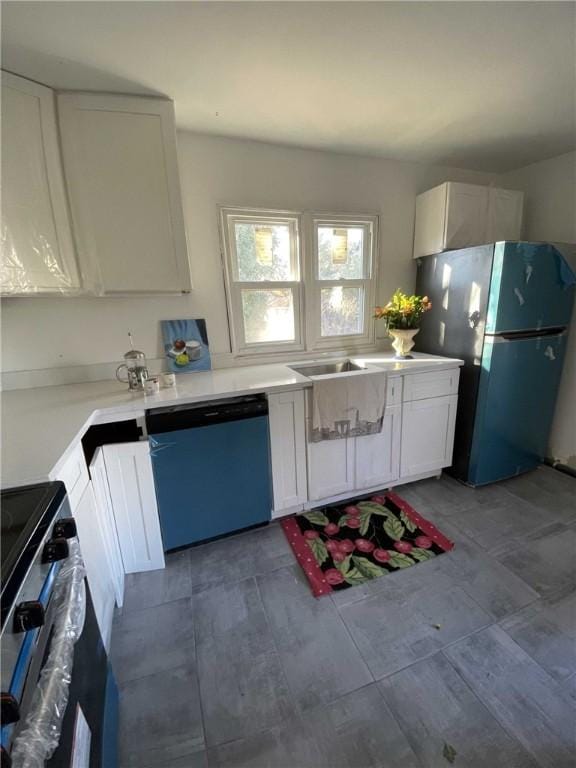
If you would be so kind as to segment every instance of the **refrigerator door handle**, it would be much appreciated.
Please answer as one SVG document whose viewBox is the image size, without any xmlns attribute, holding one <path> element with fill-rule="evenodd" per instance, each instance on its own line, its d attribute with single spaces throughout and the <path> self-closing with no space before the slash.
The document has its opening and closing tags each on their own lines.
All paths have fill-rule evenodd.
<svg viewBox="0 0 576 768">
<path fill-rule="evenodd" d="M 502 332 L 494 334 L 485 334 L 497 340 L 498 339 L 506 341 L 529 339 L 534 339 L 544 337 L 559 336 L 565 333 L 566 329 L 563 327 L 551 327 L 540 329 Z"/>
</svg>

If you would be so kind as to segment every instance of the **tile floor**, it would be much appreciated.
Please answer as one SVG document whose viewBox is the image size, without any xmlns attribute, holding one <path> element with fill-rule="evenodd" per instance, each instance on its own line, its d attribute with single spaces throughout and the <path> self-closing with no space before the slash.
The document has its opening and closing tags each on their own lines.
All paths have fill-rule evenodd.
<svg viewBox="0 0 576 768">
<path fill-rule="evenodd" d="M 112 642 L 112 661 L 121 691 L 121 768 L 384 768 L 389 766 L 447 768 L 446 744 L 455 749 L 455 768 L 575 768 L 576 758 L 576 480 L 544 466 L 529 475 L 478 490 L 469 489 L 446 477 L 399 487 L 397 492 L 457 543 L 452 553 L 331 596 L 314 599 L 277 524 L 169 556 L 166 570 L 128 577 L 125 606 L 116 616 Z"/>
</svg>

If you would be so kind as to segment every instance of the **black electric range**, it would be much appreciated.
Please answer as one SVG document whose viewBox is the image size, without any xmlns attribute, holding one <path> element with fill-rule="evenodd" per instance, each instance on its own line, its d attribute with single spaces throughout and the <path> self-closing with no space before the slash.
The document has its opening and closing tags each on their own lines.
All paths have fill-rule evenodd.
<svg viewBox="0 0 576 768">
<path fill-rule="evenodd" d="M 0 493 L 1 517 L 0 544 L 2 553 L 1 576 L 1 626 L 4 627 L 7 617 L 37 555 L 39 548 L 44 545 L 50 531 L 52 539 L 61 537 L 62 531 L 51 531 L 51 527 L 57 517 L 61 516 L 61 508 L 66 495 L 65 486 L 60 482 L 51 482 L 27 486 L 5 490 Z"/>
<path fill-rule="evenodd" d="M 84 570 L 75 524 L 63 482 L 49 482 L 0 492 L 1 514 L 0 544 L 3 556 L 1 568 L 1 711 L 2 717 L 0 763 L 2 768 L 11 764 L 11 756 L 18 754 L 17 764 L 28 758 L 30 726 L 34 725 L 36 737 L 42 732 L 43 764 L 50 768 L 67 768 L 71 765 L 85 765 L 91 768 L 114 768 L 117 760 L 117 690 L 100 634 Z M 71 648 L 65 639 L 73 635 L 74 643 Z M 52 744 L 54 733 L 58 736 L 57 747 Z M 72 672 L 67 681 L 62 669 Z"/>
</svg>

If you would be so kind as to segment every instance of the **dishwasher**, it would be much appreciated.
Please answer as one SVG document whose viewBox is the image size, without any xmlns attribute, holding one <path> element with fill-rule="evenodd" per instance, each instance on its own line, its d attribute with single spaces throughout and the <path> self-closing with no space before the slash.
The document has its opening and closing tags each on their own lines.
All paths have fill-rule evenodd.
<svg viewBox="0 0 576 768">
<path fill-rule="evenodd" d="M 146 410 L 146 425 L 151 451 L 152 463 L 164 550 L 169 551 L 271 521 L 272 493 L 267 400 L 264 395 L 256 394 L 201 403 L 162 407 Z"/>
</svg>

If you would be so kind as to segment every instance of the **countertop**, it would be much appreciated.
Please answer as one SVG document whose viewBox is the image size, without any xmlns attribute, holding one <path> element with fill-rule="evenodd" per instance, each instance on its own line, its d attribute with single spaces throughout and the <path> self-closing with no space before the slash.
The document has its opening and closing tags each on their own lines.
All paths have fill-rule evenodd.
<svg viewBox="0 0 576 768">
<path fill-rule="evenodd" d="M 46 480 L 55 473 L 91 425 L 143 416 L 145 409 L 156 406 L 190 403 L 257 392 L 267 393 L 313 386 L 311 380 L 292 370 L 289 366 L 313 364 L 312 360 L 296 362 L 228 368 L 178 375 L 176 387 L 163 389 L 156 395 L 131 394 L 115 380 L 7 391 L 2 393 L 2 427 L 1 484 L 3 488 Z M 460 360 L 416 353 L 413 359 L 398 361 L 390 353 L 378 353 L 365 356 L 349 356 L 354 362 L 367 366 L 367 370 L 382 370 L 392 374 L 444 369 L 464 364 Z"/>
</svg>

